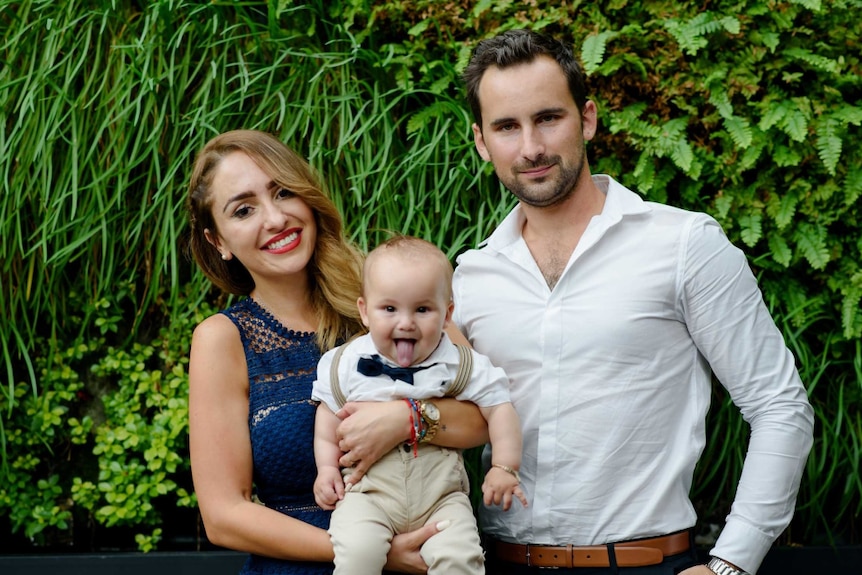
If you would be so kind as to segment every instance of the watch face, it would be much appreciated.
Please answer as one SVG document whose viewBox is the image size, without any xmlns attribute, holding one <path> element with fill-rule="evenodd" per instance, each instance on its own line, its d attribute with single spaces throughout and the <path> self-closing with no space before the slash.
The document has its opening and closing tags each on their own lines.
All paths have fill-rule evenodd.
<svg viewBox="0 0 862 575">
<path fill-rule="evenodd" d="M 426 418 L 431 421 L 438 421 L 440 417 L 440 414 L 437 406 L 429 402 L 424 402 L 424 410 Z"/>
</svg>

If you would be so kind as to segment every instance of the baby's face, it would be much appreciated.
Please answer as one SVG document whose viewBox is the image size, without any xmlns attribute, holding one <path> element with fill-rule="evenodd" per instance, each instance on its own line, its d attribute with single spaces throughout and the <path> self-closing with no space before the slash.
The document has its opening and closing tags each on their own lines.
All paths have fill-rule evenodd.
<svg viewBox="0 0 862 575">
<path fill-rule="evenodd" d="M 371 336 L 378 351 L 401 366 L 418 364 L 426 359 L 438 345 L 444 328 L 450 320 L 452 308 L 448 288 L 438 266 L 413 259 L 406 259 L 385 255 L 378 258 L 366 272 L 364 297 L 359 298 L 358 305 L 363 322 L 369 329 Z"/>
</svg>

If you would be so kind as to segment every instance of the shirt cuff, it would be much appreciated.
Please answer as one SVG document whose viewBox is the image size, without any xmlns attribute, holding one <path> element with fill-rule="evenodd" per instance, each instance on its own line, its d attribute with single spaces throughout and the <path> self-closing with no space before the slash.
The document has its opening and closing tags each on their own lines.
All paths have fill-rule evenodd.
<svg viewBox="0 0 862 575">
<path fill-rule="evenodd" d="M 757 572 L 765 556 L 773 544 L 773 538 L 754 527 L 737 519 L 729 518 L 714 547 L 710 550 L 709 554 L 722 559 L 753 575 Z"/>
</svg>

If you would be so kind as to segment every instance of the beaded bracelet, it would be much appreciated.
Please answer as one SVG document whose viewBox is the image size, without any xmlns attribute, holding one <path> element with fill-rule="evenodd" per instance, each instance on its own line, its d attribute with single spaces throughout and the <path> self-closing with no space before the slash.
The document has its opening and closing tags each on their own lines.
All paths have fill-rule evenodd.
<svg viewBox="0 0 862 575">
<path fill-rule="evenodd" d="M 421 439 L 419 426 L 419 409 L 417 404 L 413 399 L 405 398 L 404 401 L 409 405 L 411 410 L 410 414 L 411 434 L 411 438 L 410 443 L 413 447 L 414 458 L 418 456 L 418 444 L 420 439 Z M 424 436 L 424 432 L 421 435 Z"/>
</svg>

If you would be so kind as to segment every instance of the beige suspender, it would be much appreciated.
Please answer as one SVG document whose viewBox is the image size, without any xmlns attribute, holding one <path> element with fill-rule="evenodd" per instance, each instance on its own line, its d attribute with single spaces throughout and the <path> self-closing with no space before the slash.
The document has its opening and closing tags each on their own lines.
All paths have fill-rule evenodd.
<svg viewBox="0 0 862 575">
<path fill-rule="evenodd" d="M 455 344 L 459 352 L 459 366 L 458 371 L 450 387 L 447 391 L 446 396 L 451 397 L 455 397 L 461 394 L 469 382 L 472 374 L 473 363 L 473 359 L 471 351 L 469 347 L 459 344 Z M 330 372 L 331 390 L 334 398 L 340 409 L 346 403 L 346 399 L 340 386 L 338 374 L 338 366 L 342 355 L 347 346 L 350 342 L 349 341 L 337 349 L 332 361 Z"/>
</svg>

